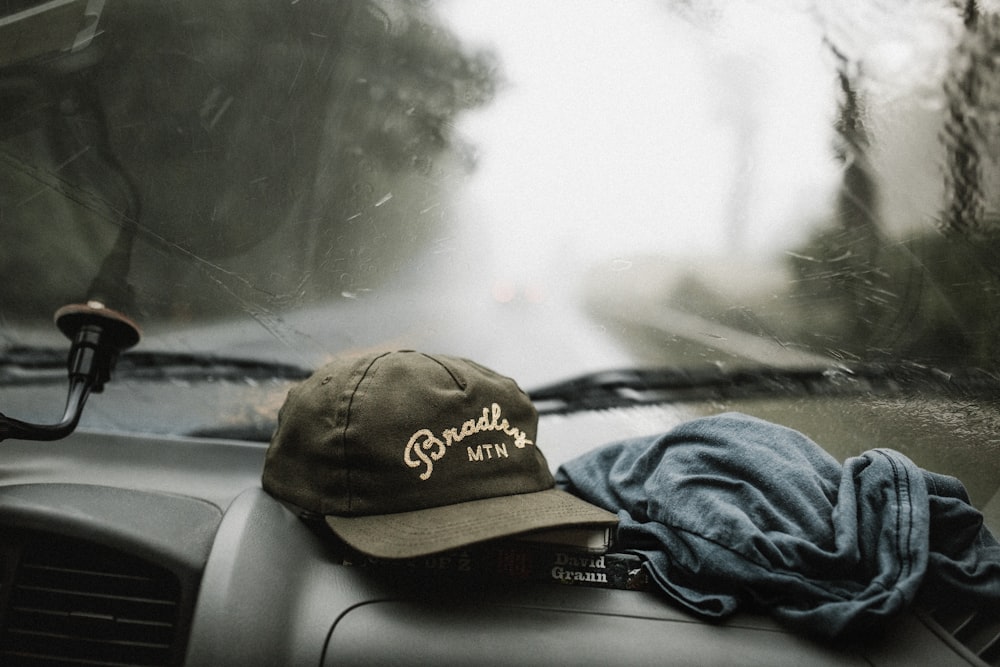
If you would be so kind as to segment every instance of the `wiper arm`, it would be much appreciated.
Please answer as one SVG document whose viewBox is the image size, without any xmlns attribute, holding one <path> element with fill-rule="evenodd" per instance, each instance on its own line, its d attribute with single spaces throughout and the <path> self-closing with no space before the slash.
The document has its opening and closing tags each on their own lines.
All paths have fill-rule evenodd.
<svg viewBox="0 0 1000 667">
<path fill-rule="evenodd" d="M 292 364 L 271 362 L 244 358 L 188 353 L 148 351 L 133 351 L 119 357 L 115 367 L 115 378 L 147 380 L 232 380 L 236 381 L 269 379 L 300 380 L 307 378 L 313 370 Z M 66 360 L 64 351 L 50 348 L 17 347 L 6 350 L 0 359 L 0 385 L 14 386 L 40 384 L 62 381 L 65 377 Z"/>
<path fill-rule="evenodd" d="M 943 370 L 936 367 L 908 363 L 896 365 L 882 364 L 834 365 L 825 367 L 784 369 L 771 367 L 727 369 L 721 367 L 628 369 L 601 371 L 533 389 L 529 394 L 540 414 L 561 414 L 590 410 L 685 401 L 787 396 L 825 396 L 871 394 L 880 395 L 925 392 L 1000 397 L 1000 376 L 982 369 Z"/>
<path fill-rule="evenodd" d="M 667 367 L 663 368 L 607 370 L 585 375 L 531 390 L 529 394 L 541 414 L 563 413 L 686 400 L 696 400 L 731 396 L 735 393 L 802 393 L 804 387 L 823 379 L 827 373 L 839 373 L 834 369 L 808 369 L 796 368 L 791 370 L 765 369 L 728 371 L 716 366 L 705 366 L 693 368 Z"/>
<path fill-rule="evenodd" d="M 130 379 L 157 380 L 267 380 L 272 379 L 298 381 L 308 378 L 315 370 L 294 364 L 245 358 L 194 353 L 162 352 L 136 352 L 122 356 L 116 369 L 116 375 Z"/>
</svg>

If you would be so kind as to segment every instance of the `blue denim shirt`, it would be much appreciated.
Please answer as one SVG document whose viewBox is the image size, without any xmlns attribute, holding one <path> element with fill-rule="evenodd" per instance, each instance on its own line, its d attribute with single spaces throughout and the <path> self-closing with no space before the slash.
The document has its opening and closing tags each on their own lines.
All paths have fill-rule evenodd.
<svg viewBox="0 0 1000 667">
<path fill-rule="evenodd" d="M 979 596 L 988 604 L 1000 604 L 1000 546 L 986 528 L 959 480 L 921 470 L 900 452 L 876 448 L 841 464 L 798 431 L 744 415 L 731 413 L 690 421 L 667 433 L 610 444 L 567 462 L 555 475 L 560 487 L 619 514 L 618 547 L 642 556 L 653 581 L 672 599 L 703 616 L 723 617 L 743 606 L 768 609 L 778 620 L 810 634 L 835 638 L 886 619 L 910 604 L 924 584 L 966 596 Z"/>
</svg>

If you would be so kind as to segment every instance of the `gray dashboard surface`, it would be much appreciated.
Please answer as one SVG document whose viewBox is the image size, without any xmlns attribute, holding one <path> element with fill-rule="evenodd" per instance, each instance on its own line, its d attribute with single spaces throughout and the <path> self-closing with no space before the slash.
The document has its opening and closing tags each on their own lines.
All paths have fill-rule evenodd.
<svg viewBox="0 0 1000 667">
<path fill-rule="evenodd" d="M 786 632 L 766 618 L 744 614 L 719 624 L 705 624 L 649 593 L 538 583 L 472 587 L 440 579 L 384 577 L 377 571 L 338 564 L 324 545 L 293 513 L 259 489 L 249 489 L 236 500 L 223 521 L 206 569 L 189 645 L 188 665 L 250 664 L 397 665 L 454 664 L 555 664 L 578 665 L 634 664 L 687 665 L 694 664 L 759 665 L 968 664 L 912 616 L 901 618 L 890 637 L 859 646 L 825 646 Z"/>
<path fill-rule="evenodd" d="M 325 539 L 258 485 L 265 444 L 120 434 L 79 433 L 59 443 L 5 443 L 0 471 L 0 536 L 11 530 L 34 530 L 87 539 L 146 558 L 173 569 L 192 592 L 192 604 L 187 607 L 185 665 L 212 665 L 481 664 L 685 664 L 852 665 L 973 664 L 914 615 L 902 616 L 882 638 L 862 645 L 828 647 L 787 632 L 765 617 L 745 614 L 717 624 L 703 623 L 651 593 L 532 582 L 472 586 L 443 576 L 405 580 L 372 569 L 342 565 Z"/>
</svg>

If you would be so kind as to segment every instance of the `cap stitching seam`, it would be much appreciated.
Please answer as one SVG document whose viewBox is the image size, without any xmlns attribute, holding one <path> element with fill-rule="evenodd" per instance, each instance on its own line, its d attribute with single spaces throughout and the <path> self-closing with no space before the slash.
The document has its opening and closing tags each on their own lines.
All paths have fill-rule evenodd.
<svg viewBox="0 0 1000 667">
<path fill-rule="evenodd" d="M 372 368 L 378 360 L 386 356 L 391 353 L 387 352 L 377 356 L 370 361 L 361 373 L 359 378 L 352 391 L 348 403 L 345 418 L 344 428 L 341 437 L 341 445 L 346 472 L 347 500 L 347 512 L 353 511 L 353 484 L 351 479 L 353 467 L 350 460 L 346 442 L 347 438 L 347 432 L 350 426 L 355 397 L 356 397 L 362 384 L 368 376 Z"/>
<path fill-rule="evenodd" d="M 422 352 L 421 355 L 444 369 L 456 384 L 462 391 L 466 391 L 468 387 L 468 383 L 464 378 L 457 376 L 450 366 L 446 364 L 441 360 L 434 356 L 423 353 Z"/>
</svg>

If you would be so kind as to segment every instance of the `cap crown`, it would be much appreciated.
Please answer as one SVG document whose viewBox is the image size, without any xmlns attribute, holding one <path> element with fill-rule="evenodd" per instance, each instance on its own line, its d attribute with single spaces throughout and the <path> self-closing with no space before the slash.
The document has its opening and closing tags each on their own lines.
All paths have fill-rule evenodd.
<svg viewBox="0 0 1000 667">
<path fill-rule="evenodd" d="M 323 515 L 360 516 L 396 513 L 552 488 L 555 484 L 543 455 L 535 445 L 538 415 L 529 398 L 514 381 L 464 358 L 400 351 L 334 360 L 291 390 L 279 414 L 278 425 L 266 457 L 262 484 L 271 494 Z"/>
</svg>

